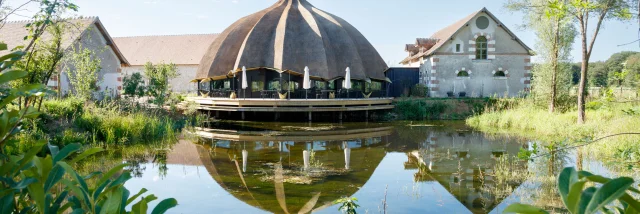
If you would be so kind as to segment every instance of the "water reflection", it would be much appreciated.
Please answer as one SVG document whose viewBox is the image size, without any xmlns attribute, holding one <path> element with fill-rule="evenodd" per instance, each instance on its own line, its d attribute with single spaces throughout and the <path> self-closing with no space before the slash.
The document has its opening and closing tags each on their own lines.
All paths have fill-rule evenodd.
<svg viewBox="0 0 640 214">
<path fill-rule="evenodd" d="M 142 175 L 126 186 L 132 189 L 146 188 L 162 197 L 176 197 L 182 204 L 172 211 L 179 213 L 203 213 L 207 210 L 216 210 L 220 213 L 254 213 L 258 211 L 277 213 L 336 213 L 337 206 L 330 204 L 335 200 L 345 196 L 359 197 L 362 212 L 378 212 L 388 187 L 387 199 L 388 211 L 392 213 L 431 212 L 458 213 L 487 213 L 504 206 L 501 202 L 522 183 L 515 182 L 496 182 L 494 171 L 501 157 L 516 155 L 521 148 L 527 148 L 526 142 L 504 138 L 487 138 L 483 134 L 470 131 L 460 124 L 441 126 L 415 126 L 403 124 L 318 124 L 313 126 L 294 124 L 271 124 L 247 123 L 233 126 L 218 124 L 198 132 L 202 139 L 196 143 L 182 141 L 166 154 L 164 165 L 142 164 L 138 167 Z M 513 165 L 525 168 L 527 164 L 514 161 Z M 167 191 L 168 186 L 179 191 Z M 496 189 L 503 190 L 499 195 Z"/>
</svg>

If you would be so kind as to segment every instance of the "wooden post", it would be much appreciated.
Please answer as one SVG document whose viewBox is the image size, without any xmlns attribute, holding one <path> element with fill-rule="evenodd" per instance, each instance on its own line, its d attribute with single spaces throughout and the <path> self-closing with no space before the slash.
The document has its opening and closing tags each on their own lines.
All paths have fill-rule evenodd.
<svg viewBox="0 0 640 214">
<path fill-rule="evenodd" d="M 312 119 L 312 112 L 308 112 L 308 119 L 311 123 Z"/>
<path fill-rule="evenodd" d="M 243 120 L 244 122 L 245 118 L 245 112 L 243 112 L 245 111 L 241 112 L 241 120 Z"/>
<path fill-rule="evenodd" d="M 343 113 L 341 110 L 339 113 L 339 120 L 342 121 L 343 119 Z"/>
</svg>

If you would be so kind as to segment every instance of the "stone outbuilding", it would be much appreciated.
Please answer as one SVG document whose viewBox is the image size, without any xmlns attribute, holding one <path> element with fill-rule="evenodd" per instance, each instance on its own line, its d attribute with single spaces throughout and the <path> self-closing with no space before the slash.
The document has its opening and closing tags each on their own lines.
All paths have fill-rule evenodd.
<svg viewBox="0 0 640 214">
<path fill-rule="evenodd" d="M 77 49 L 84 48 L 91 50 L 101 62 L 97 86 L 99 98 L 103 96 L 117 96 L 122 85 L 122 79 L 121 74 L 122 68 L 128 66 L 128 61 L 122 54 L 98 17 L 83 17 L 65 20 L 67 24 L 62 40 L 61 47 L 67 54 Z M 27 43 L 24 38 L 30 34 L 25 26 L 32 21 L 11 21 L 5 23 L 0 30 L 0 42 L 4 42 L 9 46 L 9 50 Z M 67 63 L 63 61 L 58 67 L 60 70 L 60 76 L 53 76 L 47 84 L 49 88 L 60 91 L 61 95 L 67 95 L 72 88 L 69 79 L 68 71 L 73 71 L 74 68 Z M 40 39 L 45 41 L 54 38 L 47 31 Z M 7 51 L 0 52 L 0 53 L 6 55 Z"/>
<path fill-rule="evenodd" d="M 530 91 L 532 50 L 490 12 L 484 8 L 435 33 L 429 38 L 417 38 L 414 44 L 407 44 L 405 49 L 410 55 L 400 63 L 408 67 L 420 67 L 420 83 L 428 86 L 430 97 L 513 97 L 524 96 Z"/>
</svg>

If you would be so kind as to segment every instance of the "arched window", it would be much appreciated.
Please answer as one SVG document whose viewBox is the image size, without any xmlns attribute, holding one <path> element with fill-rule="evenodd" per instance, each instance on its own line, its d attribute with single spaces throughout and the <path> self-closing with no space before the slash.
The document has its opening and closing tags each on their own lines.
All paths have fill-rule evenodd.
<svg viewBox="0 0 640 214">
<path fill-rule="evenodd" d="M 487 58 L 487 38 L 483 36 L 481 36 L 476 39 L 476 59 L 482 60 L 486 60 Z"/>
<path fill-rule="evenodd" d="M 460 71 L 457 73 L 457 77 L 468 77 L 470 76 L 468 72 L 466 71 Z"/>
<path fill-rule="evenodd" d="M 506 73 L 503 71 L 496 71 L 496 74 L 495 72 L 494 77 L 506 77 Z"/>
</svg>

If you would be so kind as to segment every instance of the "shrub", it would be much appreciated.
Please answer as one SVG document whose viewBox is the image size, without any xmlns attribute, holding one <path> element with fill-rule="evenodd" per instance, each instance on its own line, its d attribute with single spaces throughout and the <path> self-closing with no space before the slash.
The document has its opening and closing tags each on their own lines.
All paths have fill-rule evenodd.
<svg viewBox="0 0 640 214">
<path fill-rule="evenodd" d="M 411 89 L 411 96 L 416 97 L 427 97 L 428 89 L 428 88 L 426 85 L 422 84 L 416 84 L 418 85 L 414 85 Z"/>
<path fill-rule="evenodd" d="M 103 141 L 107 144 L 114 144 L 151 143 L 167 139 L 172 139 L 176 138 L 175 130 L 184 127 L 184 121 L 172 119 L 169 115 L 164 114 L 160 111 L 150 112 L 152 111 L 141 111 L 130 113 L 124 112 L 116 108 L 98 108 L 94 107 L 87 110 L 80 116 L 74 122 L 78 128 L 85 130 L 97 136 L 98 140 Z"/>
<path fill-rule="evenodd" d="M 72 98 L 60 99 L 56 99 L 46 100 L 43 102 L 44 112 L 48 114 L 56 119 L 60 119 L 65 118 L 69 119 L 82 114 L 84 109 L 84 101 L 80 99 L 74 97 Z"/>
</svg>

